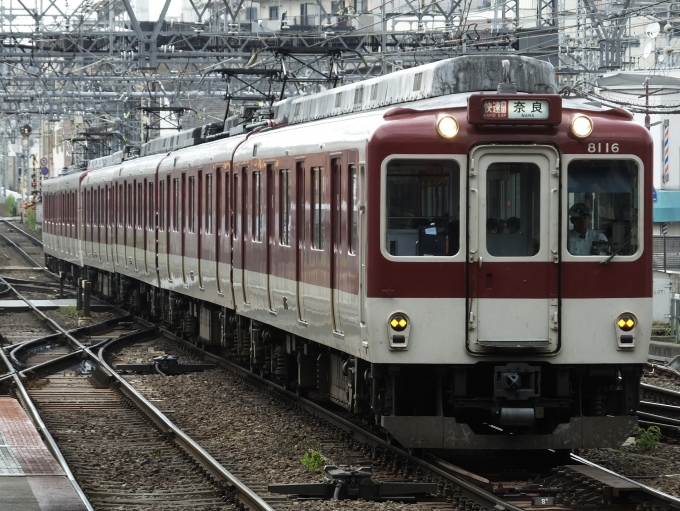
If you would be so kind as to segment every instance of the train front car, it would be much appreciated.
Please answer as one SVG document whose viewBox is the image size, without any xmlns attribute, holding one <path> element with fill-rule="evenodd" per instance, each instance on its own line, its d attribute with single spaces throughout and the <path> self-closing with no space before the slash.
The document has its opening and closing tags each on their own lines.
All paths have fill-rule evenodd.
<svg viewBox="0 0 680 511">
<path fill-rule="evenodd" d="M 647 356 L 651 324 L 652 141 L 648 132 L 625 111 L 578 104 L 556 95 L 552 66 L 522 57 L 509 58 L 509 70 L 499 57 L 459 58 L 414 75 L 414 84 L 456 92 L 388 111 L 368 145 L 366 313 L 369 332 L 365 350 L 370 363 L 365 380 L 371 382 L 371 405 L 383 425 L 402 445 L 413 448 L 474 449 L 618 447 L 634 429 L 640 375 Z"/>
</svg>

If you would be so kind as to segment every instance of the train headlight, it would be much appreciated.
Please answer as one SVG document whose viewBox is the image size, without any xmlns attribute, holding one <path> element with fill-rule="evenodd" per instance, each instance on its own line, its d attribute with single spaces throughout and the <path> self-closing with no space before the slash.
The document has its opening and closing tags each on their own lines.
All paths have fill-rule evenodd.
<svg viewBox="0 0 680 511">
<path fill-rule="evenodd" d="M 616 333 L 618 348 L 621 349 L 633 349 L 635 346 L 636 334 L 638 322 L 636 317 L 631 313 L 622 313 L 617 318 L 615 323 L 616 325 Z"/>
<path fill-rule="evenodd" d="M 585 138 L 592 134 L 593 128 L 593 121 L 587 115 L 579 114 L 574 117 L 571 121 L 571 130 L 574 135 L 579 138 Z"/>
<path fill-rule="evenodd" d="M 442 116 L 437 122 L 437 130 L 440 135 L 445 138 L 450 139 L 454 137 L 458 134 L 459 130 L 459 125 L 457 120 L 454 117 L 446 115 L 448 116 Z"/>
<path fill-rule="evenodd" d="M 408 349 L 409 336 L 411 327 L 410 320 L 407 315 L 401 312 L 395 312 L 388 318 L 387 327 L 389 346 L 391 350 L 404 350 Z"/>
</svg>

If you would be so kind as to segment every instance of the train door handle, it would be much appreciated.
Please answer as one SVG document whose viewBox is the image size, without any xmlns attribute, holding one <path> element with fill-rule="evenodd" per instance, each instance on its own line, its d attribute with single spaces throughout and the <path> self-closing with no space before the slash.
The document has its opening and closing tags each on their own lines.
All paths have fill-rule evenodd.
<svg viewBox="0 0 680 511">
<path fill-rule="evenodd" d="M 479 268 L 482 268 L 483 260 L 482 261 L 482 256 L 479 256 L 478 260 Z"/>
</svg>

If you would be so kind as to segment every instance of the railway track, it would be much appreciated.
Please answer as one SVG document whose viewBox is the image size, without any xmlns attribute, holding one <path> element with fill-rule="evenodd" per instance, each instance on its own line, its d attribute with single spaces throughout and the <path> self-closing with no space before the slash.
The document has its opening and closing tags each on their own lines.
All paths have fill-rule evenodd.
<svg viewBox="0 0 680 511">
<path fill-rule="evenodd" d="M 37 268 L 43 268 L 42 264 L 35 259 L 43 257 L 43 242 L 20 227 L 5 219 L 0 219 L 0 272 L 9 268 L 13 269 L 20 268 L 28 263 L 28 267 Z"/>
<path fill-rule="evenodd" d="M 439 509 L 501 509 L 531 509 L 535 506 L 560 505 L 560 509 L 576 509 L 584 506 L 611 507 L 618 509 L 643 509 L 638 507 L 645 502 L 651 502 L 660 509 L 680 509 L 680 500 L 613 473 L 577 457 L 566 459 L 557 457 L 550 466 L 518 473 L 516 467 L 506 472 L 502 470 L 467 470 L 465 466 L 456 465 L 457 459 L 440 459 L 436 453 L 409 453 L 389 443 L 385 439 L 346 419 L 323 406 L 286 391 L 276 385 L 221 357 L 208 353 L 162 329 L 163 336 L 188 353 L 205 357 L 228 371 L 248 388 L 257 388 L 272 399 L 273 405 L 304 410 L 310 414 L 310 421 L 320 421 L 319 427 L 325 427 L 330 435 L 329 441 L 344 441 L 348 452 L 358 453 L 357 465 L 365 463 L 373 467 L 376 477 L 386 475 L 398 479 L 436 482 L 438 490 L 433 498 Z M 158 397 L 159 388 L 143 387 L 144 393 Z M 498 463 L 496 459 L 490 466 L 500 466 L 504 463 L 513 464 L 512 459 Z M 429 510 L 430 502 L 417 505 Z M 176 394 L 175 383 L 167 383 Z M 218 448 L 213 456 L 220 458 Z M 304 493 L 290 492 L 304 497 Z M 266 413 L 275 413 L 276 407 Z M 514 462 L 517 466 L 517 458 L 515 454 Z"/>
</svg>

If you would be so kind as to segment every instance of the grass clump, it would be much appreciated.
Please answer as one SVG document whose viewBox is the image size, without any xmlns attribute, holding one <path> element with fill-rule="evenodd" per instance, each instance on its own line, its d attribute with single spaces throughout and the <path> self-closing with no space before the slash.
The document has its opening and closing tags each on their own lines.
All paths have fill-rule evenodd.
<svg viewBox="0 0 680 511">
<path fill-rule="evenodd" d="M 74 306 L 67 306 L 65 307 L 61 307 L 56 310 L 57 313 L 67 316 L 77 316 L 83 312 L 79 310 Z"/>
<path fill-rule="evenodd" d="M 302 465 L 306 466 L 312 473 L 321 472 L 325 464 L 326 460 L 319 451 L 314 451 L 312 452 L 306 452 L 303 457 L 301 461 Z"/>
<path fill-rule="evenodd" d="M 26 213 L 26 217 L 25 222 L 28 230 L 35 231 L 36 225 L 36 212 L 33 210 L 28 210 Z"/>
<path fill-rule="evenodd" d="M 14 196 L 7 196 L 5 200 L 5 205 L 7 213 L 9 216 L 13 216 L 15 212 L 15 208 L 16 200 Z"/>
<path fill-rule="evenodd" d="M 635 432 L 635 443 L 642 451 L 650 451 L 655 449 L 660 442 L 661 434 L 659 427 L 655 426 L 651 426 L 647 429 L 638 427 Z"/>
</svg>

